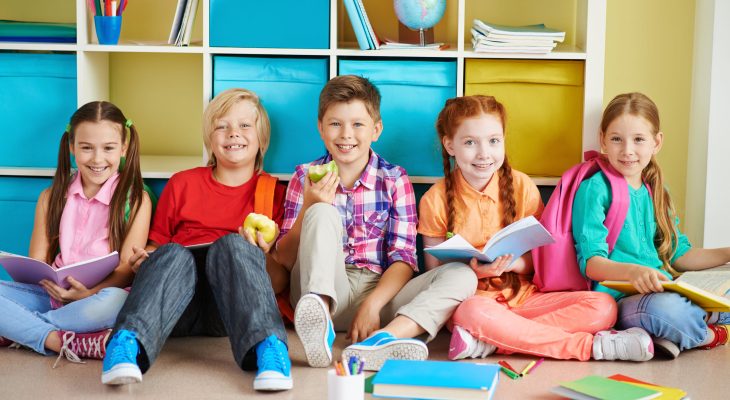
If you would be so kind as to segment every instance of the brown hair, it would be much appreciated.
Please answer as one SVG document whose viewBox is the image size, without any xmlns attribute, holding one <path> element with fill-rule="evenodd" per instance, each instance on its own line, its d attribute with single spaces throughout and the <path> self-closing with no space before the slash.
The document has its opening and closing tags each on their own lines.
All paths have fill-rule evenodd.
<svg viewBox="0 0 730 400">
<path fill-rule="evenodd" d="M 50 190 L 46 229 L 49 245 L 46 256 L 46 262 L 50 264 L 55 257 L 59 250 L 59 230 L 61 217 L 65 206 L 67 190 L 72 181 L 70 153 L 70 145 L 74 143 L 76 127 L 84 122 L 92 122 L 108 121 L 118 124 L 123 146 L 127 141 L 127 136 L 125 130 L 127 119 L 119 108 L 110 102 L 102 101 L 95 101 L 83 105 L 72 115 L 68 129 L 63 134 L 59 148 L 57 167 Z M 139 140 L 135 125 L 129 124 L 129 142 L 126 153 L 126 159 L 122 164 L 118 182 L 110 203 L 109 222 L 109 236 L 110 250 L 120 251 L 124 240 L 128 232 L 129 225 L 134 219 L 142 202 L 143 191 L 143 184 L 139 161 Z M 129 200 L 129 218 L 125 219 L 125 208 Z"/>
<path fill-rule="evenodd" d="M 242 101 L 247 101 L 252 104 L 256 113 L 256 120 L 255 124 L 257 131 L 257 135 L 259 146 L 255 161 L 255 171 L 263 171 L 264 156 L 270 144 L 271 128 L 269 117 L 259 97 L 254 92 L 240 88 L 233 88 L 222 92 L 213 98 L 206 108 L 203 115 L 203 139 L 208 158 L 208 166 L 215 166 L 217 162 L 216 158 L 211 149 L 211 137 L 215 129 L 216 120 L 220 118 L 225 114 L 236 104 Z"/>
<path fill-rule="evenodd" d="M 676 250 L 678 234 L 675 224 L 676 216 L 675 208 L 663 181 L 663 175 L 654 155 L 652 155 L 650 162 L 642 172 L 642 178 L 651 190 L 657 229 L 654 241 L 658 255 L 663 264 L 662 268 L 676 277 L 679 273 L 671 267 L 670 262 Z M 617 118 L 625 114 L 642 117 L 652 125 L 652 134 L 655 138 L 660 131 L 660 122 L 658 109 L 655 103 L 643 93 L 633 92 L 618 95 L 612 99 L 603 112 L 600 128 L 601 139 L 603 139 L 609 125 Z"/>
<path fill-rule="evenodd" d="M 455 193 L 455 165 L 443 144 L 445 138 L 452 140 L 458 128 L 464 120 L 478 117 L 483 114 L 490 114 L 498 117 L 504 130 L 506 130 L 506 112 L 504 106 L 492 96 L 476 95 L 452 98 L 446 101 L 445 106 L 439 114 L 436 124 L 439 139 L 441 143 L 445 185 L 446 186 L 447 230 L 452 233 L 455 223 L 455 211 L 453 206 Z M 512 170 L 505 154 L 504 162 L 498 171 L 499 175 L 499 194 L 502 207 L 502 225 L 506 226 L 514 222 L 516 215 L 516 204 L 513 185 Z M 500 283 L 493 282 L 495 278 L 489 278 L 489 285 L 499 290 L 509 287 L 513 291 L 508 301 L 517 294 L 520 284 L 517 274 L 510 272 L 506 272 L 500 276 Z"/>
<path fill-rule="evenodd" d="M 367 79 L 359 76 L 351 75 L 343 75 L 332 78 L 328 81 L 320 93 L 318 111 L 318 120 L 321 121 L 329 107 L 338 103 L 348 103 L 354 100 L 359 100 L 363 102 L 370 116 L 376 124 L 381 120 L 380 107 L 381 96 L 379 91 L 375 85 Z"/>
</svg>

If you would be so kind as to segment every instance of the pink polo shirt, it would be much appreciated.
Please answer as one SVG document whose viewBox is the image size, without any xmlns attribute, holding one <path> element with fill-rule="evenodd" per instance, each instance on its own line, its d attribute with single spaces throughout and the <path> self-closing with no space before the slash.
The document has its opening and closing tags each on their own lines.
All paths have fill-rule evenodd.
<svg viewBox="0 0 730 400">
<path fill-rule="evenodd" d="M 53 265 L 59 267 L 105 255 L 110 252 L 109 235 L 109 213 L 110 205 L 118 180 L 119 174 L 115 174 L 107 180 L 96 195 L 92 199 L 87 199 L 83 191 L 80 174 L 76 173 L 66 195 L 66 203 L 61 218 L 59 232 L 59 240 L 60 252 L 54 261 Z"/>
</svg>

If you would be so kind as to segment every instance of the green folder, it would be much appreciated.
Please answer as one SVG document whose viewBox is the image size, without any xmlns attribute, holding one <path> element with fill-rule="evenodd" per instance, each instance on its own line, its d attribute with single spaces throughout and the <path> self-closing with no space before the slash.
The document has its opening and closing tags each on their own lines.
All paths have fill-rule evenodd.
<svg viewBox="0 0 730 400">
<path fill-rule="evenodd" d="M 598 376 L 588 376 L 577 380 L 560 383 L 560 387 L 553 388 L 553 392 L 572 399 L 584 399 L 587 395 L 590 398 L 610 400 L 635 400 L 652 399 L 661 395 L 661 392 Z"/>
</svg>

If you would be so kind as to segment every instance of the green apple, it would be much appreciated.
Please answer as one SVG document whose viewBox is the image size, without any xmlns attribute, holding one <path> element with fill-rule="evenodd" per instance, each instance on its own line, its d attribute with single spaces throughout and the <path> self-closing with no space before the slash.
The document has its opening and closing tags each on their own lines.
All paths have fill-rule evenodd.
<svg viewBox="0 0 730 400">
<path fill-rule="evenodd" d="M 276 233 L 276 223 L 265 215 L 254 213 L 250 213 L 245 219 L 243 226 L 244 230 L 248 232 L 257 241 L 257 231 L 260 231 L 263 235 L 263 239 L 268 243 L 274 240 Z"/>
<path fill-rule="evenodd" d="M 333 160 L 328 163 L 317 165 L 309 165 L 308 171 L 309 179 L 314 183 L 315 183 L 322 179 L 328 172 L 332 172 L 334 175 L 338 174 L 338 168 L 334 160 Z"/>
</svg>

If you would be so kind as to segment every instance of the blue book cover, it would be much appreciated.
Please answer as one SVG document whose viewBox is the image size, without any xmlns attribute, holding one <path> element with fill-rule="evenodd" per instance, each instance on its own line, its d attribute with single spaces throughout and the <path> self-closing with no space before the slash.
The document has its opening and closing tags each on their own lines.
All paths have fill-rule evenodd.
<svg viewBox="0 0 730 400">
<path fill-rule="evenodd" d="M 373 380 L 373 396 L 428 399 L 490 399 L 495 391 L 499 376 L 499 364 L 441 361 L 391 360 L 386 361 Z"/>
<path fill-rule="evenodd" d="M 343 2 L 350 20 L 352 27 L 361 50 L 366 50 L 370 49 L 370 47 L 367 34 L 359 13 L 358 8 L 355 3 L 356 0 L 343 0 Z"/>
</svg>

